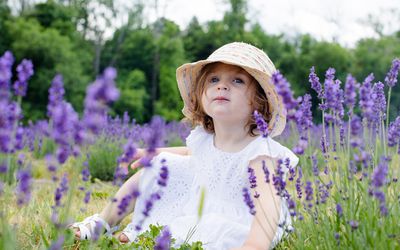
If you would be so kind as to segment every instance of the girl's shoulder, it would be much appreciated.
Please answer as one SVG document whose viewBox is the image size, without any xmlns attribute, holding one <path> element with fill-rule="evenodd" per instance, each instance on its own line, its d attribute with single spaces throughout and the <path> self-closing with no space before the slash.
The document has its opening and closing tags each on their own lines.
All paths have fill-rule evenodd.
<svg viewBox="0 0 400 250">
<path fill-rule="evenodd" d="M 248 162 L 252 161 L 261 156 L 265 156 L 274 159 L 279 159 L 284 160 L 289 159 L 289 166 L 294 167 L 299 163 L 299 158 L 288 148 L 284 146 L 270 137 L 266 138 L 262 138 L 257 139 L 257 143 L 253 145 L 253 146 L 248 152 Z"/>
<path fill-rule="evenodd" d="M 194 128 L 187 137 L 186 139 L 186 143 L 187 147 L 193 151 L 193 150 L 197 148 L 205 141 L 209 138 L 212 137 L 212 134 L 208 133 L 203 127 L 199 125 Z"/>
</svg>

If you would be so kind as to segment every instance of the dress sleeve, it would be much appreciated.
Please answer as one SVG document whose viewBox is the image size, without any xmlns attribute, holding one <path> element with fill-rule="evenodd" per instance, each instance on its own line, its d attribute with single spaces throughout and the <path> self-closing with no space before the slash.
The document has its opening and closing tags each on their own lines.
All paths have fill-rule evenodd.
<svg viewBox="0 0 400 250">
<path fill-rule="evenodd" d="M 204 129 L 202 126 L 196 126 L 190 133 L 186 139 L 186 144 L 189 149 L 193 152 L 195 152 L 204 141 L 206 140 L 207 136 L 210 136 Z"/>
<path fill-rule="evenodd" d="M 249 162 L 255 159 L 260 156 L 267 156 L 277 160 L 280 159 L 284 161 L 288 159 L 290 163 L 287 165 L 291 168 L 295 168 L 297 165 L 299 161 L 299 159 L 291 150 L 277 142 L 271 138 L 268 137 L 260 142 L 257 146 L 250 154 L 248 158 Z M 282 169 L 286 174 L 289 170 L 284 163 L 282 164 L 283 169 Z"/>
</svg>

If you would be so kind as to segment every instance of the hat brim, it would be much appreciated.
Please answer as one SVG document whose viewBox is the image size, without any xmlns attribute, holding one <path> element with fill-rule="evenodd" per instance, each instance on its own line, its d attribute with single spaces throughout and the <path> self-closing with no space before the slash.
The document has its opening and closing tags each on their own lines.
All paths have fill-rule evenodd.
<svg viewBox="0 0 400 250">
<path fill-rule="evenodd" d="M 211 63 L 219 62 L 240 67 L 242 68 L 257 80 L 260 85 L 263 89 L 267 97 L 271 110 L 272 110 L 271 119 L 269 123 L 270 136 L 273 137 L 281 134 L 285 127 L 286 123 L 286 110 L 283 104 L 282 99 L 276 92 L 275 87 L 271 81 L 271 75 L 265 72 L 237 63 L 224 60 L 212 60 L 208 59 L 206 60 L 202 60 L 192 63 L 185 63 L 176 70 L 176 76 L 179 90 L 184 103 L 184 107 L 182 111 L 185 116 L 190 115 L 191 106 L 190 97 L 191 89 L 197 78 L 199 73 L 204 66 Z"/>
</svg>

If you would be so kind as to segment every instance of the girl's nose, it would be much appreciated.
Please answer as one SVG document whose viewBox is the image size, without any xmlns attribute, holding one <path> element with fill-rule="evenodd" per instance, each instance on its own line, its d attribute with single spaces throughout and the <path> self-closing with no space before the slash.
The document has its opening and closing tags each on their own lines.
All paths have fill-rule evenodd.
<svg viewBox="0 0 400 250">
<path fill-rule="evenodd" d="M 219 85 L 218 88 L 218 90 L 228 90 L 228 87 L 223 85 Z"/>
<path fill-rule="evenodd" d="M 217 89 L 220 90 L 228 90 L 228 83 L 226 81 L 223 80 L 219 81 L 219 82 L 217 86 Z"/>
</svg>

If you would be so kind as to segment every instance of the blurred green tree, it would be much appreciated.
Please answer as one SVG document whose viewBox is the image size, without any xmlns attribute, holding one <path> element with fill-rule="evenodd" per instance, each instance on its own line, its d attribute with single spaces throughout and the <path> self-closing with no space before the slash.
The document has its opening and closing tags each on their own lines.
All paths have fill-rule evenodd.
<svg viewBox="0 0 400 250">
<path fill-rule="evenodd" d="M 48 92 L 52 79 L 57 73 L 61 73 L 64 77 L 64 83 L 66 91 L 66 99 L 71 102 L 78 111 L 82 110 L 85 87 L 88 83 L 89 77 L 84 74 L 81 66 L 82 62 L 82 58 L 79 52 L 75 51 L 72 43 L 68 37 L 63 36 L 56 30 L 52 28 L 45 29 L 34 19 L 16 18 L 15 20 L 6 22 L 7 29 L 9 30 L 12 41 L 10 47 L 14 54 L 18 62 L 23 58 L 27 58 L 32 60 L 35 68 L 35 74 L 28 84 L 28 92 L 24 102 L 25 114 L 29 114 L 26 119 L 34 120 L 45 118 Z"/>
</svg>

